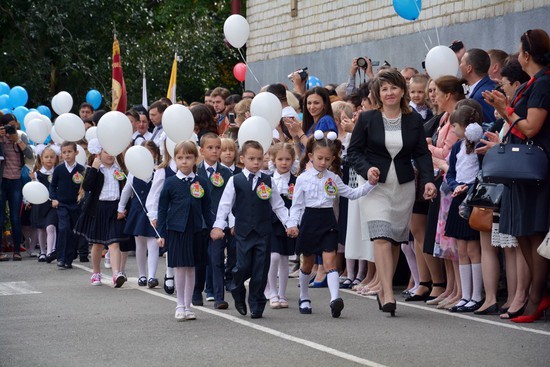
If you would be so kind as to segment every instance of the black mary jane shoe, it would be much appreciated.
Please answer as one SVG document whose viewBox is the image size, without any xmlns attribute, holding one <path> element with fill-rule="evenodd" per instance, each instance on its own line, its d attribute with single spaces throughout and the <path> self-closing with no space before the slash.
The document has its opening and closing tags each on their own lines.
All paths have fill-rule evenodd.
<svg viewBox="0 0 550 367">
<path fill-rule="evenodd" d="M 342 299 L 343 298 L 337 298 L 330 302 L 331 317 L 336 318 L 340 317 L 342 311 L 344 307 L 344 303 Z"/>
<path fill-rule="evenodd" d="M 300 299 L 299 302 L 299 310 L 300 314 L 312 314 L 312 308 L 310 307 L 301 307 L 302 303 L 309 302 L 311 306 L 311 301 L 308 299 L 303 299 L 305 300 Z"/>
<path fill-rule="evenodd" d="M 463 303 L 462 305 L 458 305 L 458 304 L 451 307 L 448 311 L 453 313 L 458 312 L 458 310 L 468 303 L 469 301 L 470 300 L 462 299 L 457 303 Z"/>
<path fill-rule="evenodd" d="M 141 276 L 140 278 L 139 276 L 138 282 L 138 286 L 142 286 L 142 287 L 147 285 L 147 278 L 145 276 Z"/>
<path fill-rule="evenodd" d="M 431 281 L 429 282 L 420 282 L 419 285 L 428 288 L 428 290 L 422 294 L 414 294 L 409 297 L 405 298 L 405 301 L 408 302 L 420 301 L 424 301 L 429 298 L 430 294 L 432 290 L 432 283 Z"/>
<path fill-rule="evenodd" d="M 159 284 L 159 282 L 157 278 L 149 278 L 149 281 L 148 279 L 147 284 L 148 288 L 154 288 L 158 286 Z"/>
<path fill-rule="evenodd" d="M 174 281 L 174 277 L 167 277 L 165 274 L 164 281 L 164 291 L 168 294 L 173 294 L 175 290 L 175 287 L 173 286 L 168 286 L 167 284 L 167 280 L 171 280 Z"/>
<path fill-rule="evenodd" d="M 483 310 L 477 310 L 473 312 L 476 315 L 491 315 L 498 314 L 499 310 L 498 304 L 496 303 Z"/>
<path fill-rule="evenodd" d="M 484 300 L 478 301 L 472 300 L 469 302 L 473 302 L 473 305 L 469 306 L 464 305 L 464 306 L 458 308 L 457 311 L 459 313 L 468 313 L 477 311 L 483 304 L 484 302 Z"/>
</svg>

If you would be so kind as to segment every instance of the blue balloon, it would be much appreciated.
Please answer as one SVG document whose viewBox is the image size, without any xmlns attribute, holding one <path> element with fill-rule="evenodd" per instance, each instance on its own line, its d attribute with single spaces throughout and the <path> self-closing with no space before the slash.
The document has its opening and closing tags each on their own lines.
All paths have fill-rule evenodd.
<svg viewBox="0 0 550 367">
<path fill-rule="evenodd" d="M 407 20 L 411 20 L 412 21 L 418 19 L 422 8 L 422 0 L 393 0 L 393 5 L 394 9 L 399 16 Z"/>
<path fill-rule="evenodd" d="M 13 110 L 13 114 L 14 114 L 18 122 L 23 126 L 24 119 L 27 114 L 29 111 L 26 107 L 22 106 L 18 106 Z"/>
<path fill-rule="evenodd" d="M 102 102 L 102 97 L 99 91 L 93 89 L 89 91 L 88 91 L 86 95 L 86 99 L 87 103 L 91 104 L 95 111 L 96 110 L 100 107 L 100 106 Z"/>
<path fill-rule="evenodd" d="M 8 109 L 10 108 L 9 99 L 9 95 L 5 94 L 1 94 L 3 95 L 0 95 L 0 109 Z"/>
<path fill-rule="evenodd" d="M 4 82 L 0 82 L 0 95 L 7 94 L 8 96 L 10 92 L 10 88 L 8 84 Z"/>
<path fill-rule="evenodd" d="M 4 108 L 2 109 L 1 110 L 1 111 L 4 115 L 12 113 L 12 111 L 8 108 Z"/>
<path fill-rule="evenodd" d="M 309 77 L 306 83 L 306 89 L 308 89 L 308 90 L 318 86 L 322 86 L 322 83 L 320 79 L 315 76 L 309 76 Z"/>
<path fill-rule="evenodd" d="M 15 107 L 23 106 L 27 103 L 28 99 L 28 94 L 26 90 L 22 87 L 20 86 L 16 86 L 11 89 L 9 94 L 10 100 L 10 104 L 12 108 L 17 108 Z"/>
<path fill-rule="evenodd" d="M 43 115 L 46 116 L 51 119 L 52 115 L 51 111 L 47 106 L 41 105 L 35 109 Z"/>
</svg>

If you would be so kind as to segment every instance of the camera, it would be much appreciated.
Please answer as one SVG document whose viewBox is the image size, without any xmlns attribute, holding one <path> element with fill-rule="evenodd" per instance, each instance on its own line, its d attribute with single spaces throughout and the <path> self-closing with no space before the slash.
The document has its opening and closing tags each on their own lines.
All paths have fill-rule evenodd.
<svg viewBox="0 0 550 367">
<path fill-rule="evenodd" d="M 464 48 L 464 45 L 462 41 L 455 41 L 448 47 L 456 53 L 457 52 L 463 48 Z"/>
<path fill-rule="evenodd" d="M 368 64 L 366 58 L 362 57 L 358 57 L 357 59 L 357 63 L 358 67 L 363 68 L 367 68 L 368 66 Z M 372 61 L 370 58 L 369 61 L 370 61 L 372 66 L 379 66 L 381 62 L 377 61 Z"/>
<path fill-rule="evenodd" d="M 7 135 L 11 135 L 16 134 L 16 129 L 12 125 L 8 124 L 3 127 Z"/>
<path fill-rule="evenodd" d="M 302 81 L 307 79 L 308 75 L 308 69 L 309 68 L 305 67 L 304 68 L 297 70 L 287 76 L 289 80 L 292 80 L 293 78 L 293 74 L 297 73 L 300 77 Z"/>
<path fill-rule="evenodd" d="M 235 124 L 235 115 L 234 113 L 230 113 L 228 114 L 229 124 L 230 126 L 234 126 Z"/>
</svg>

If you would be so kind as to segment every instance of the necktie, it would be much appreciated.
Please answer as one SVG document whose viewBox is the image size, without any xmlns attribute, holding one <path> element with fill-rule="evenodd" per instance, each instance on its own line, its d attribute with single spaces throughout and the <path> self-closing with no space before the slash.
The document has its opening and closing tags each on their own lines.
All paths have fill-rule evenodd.
<svg viewBox="0 0 550 367">
<path fill-rule="evenodd" d="M 248 176 L 248 180 L 250 184 L 251 182 L 252 186 L 252 189 L 254 189 L 254 179 L 255 175 L 254 173 L 250 173 Z"/>
<path fill-rule="evenodd" d="M 213 167 L 208 167 L 207 169 L 208 173 L 208 177 L 210 178 L 214 172 L 214 171 Z"/>
</svg>

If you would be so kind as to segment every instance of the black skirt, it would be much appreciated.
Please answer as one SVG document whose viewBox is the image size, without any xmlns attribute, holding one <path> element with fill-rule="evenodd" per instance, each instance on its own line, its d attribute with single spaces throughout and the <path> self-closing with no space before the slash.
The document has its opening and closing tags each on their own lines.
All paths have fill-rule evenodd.
<svg viewBox="0 0 550 367">
<path fill-rule="evenodd" d="M 338 242 L 338 225 L 335 217 L 333 208 L 310 208 L 306 207 L 300 224 L 299 233 L 296 244 L 296 254 L 312 255 L 320 255 L 324 252 L 331 252 L 337 250 Z"/>
<path fill-rule="evenodd" d="M 295 254 L 296 243 L 296 239 L 287 237 L 285 228 L 278 219 L 273 225 L 273 229 L 271 237 L 271 252 L 278 253 L 284 256 L 290 256 Z"/>
<path fill-rule="evenodd" d="M 167 232 L 166 244 L 168 251 L 168 267 L 194 267 L 201 262 L 201 247 L 203 244 L 202 232 L 193 233 L 192 226 L 187 226 L 188 229 L 184 232 L 181 232 L 169 230 Z"/>
<path fill-rule="evenodd" d="M 135 236 L 156 237 L 156 233 L 151 224 L 147 215 L 139 202 L 132 201 L 127 215 L 126 222 L 124 229 L 124 233 L 128 235 Z"/>
<path fill-rule="evenodd" d="M 83 212 L 78 219 L 74 229 L 75 233 L 84 237 L 89 243 L 96 244 L 101 244 L 108 245 L 114 243 L 119 243 L 129 238 L 123 234 L 124 224 L 124 220 L 117 220 L 118 199 L 117 201 L 98 201 L 93 213 Z"/>
<path fill-rule="evenodd" d="M 450 206 L 446 224 L 445 229 L 445 235 L 456 239 L 469 241 L 474 240 L 478 240 L 480 236 L 479 232 L 475 230 L 470 227 L 468 221 L 463 218 L 459 215 L 459 207 L 466 197 L 468 193 L 464 193 L 452 199 L 451 206 Z"/>
<path fill-rule="evenodd" d="M 439 191 L 443 180 L 440 176 L 434 183 L 438 191 L 438 195 L 436 197 L 433 201 L 429 201 L 428 204 L 427 223 L 425 233 L 425 238 L 423 246 L 423 252 L 427 254 L 433 255 L 438 221 L 439 216 L 440 202 L 440 193 Z"/>
<path fill-rule="evenodd" d="M 50 225 L 56 226 L 58 221 L 57 212 L 51 207 L 51 200 L 39 205 L 32 205 L 30 214 L 31 226 L 34 228 L 45 228 Z"/>
</svg>

